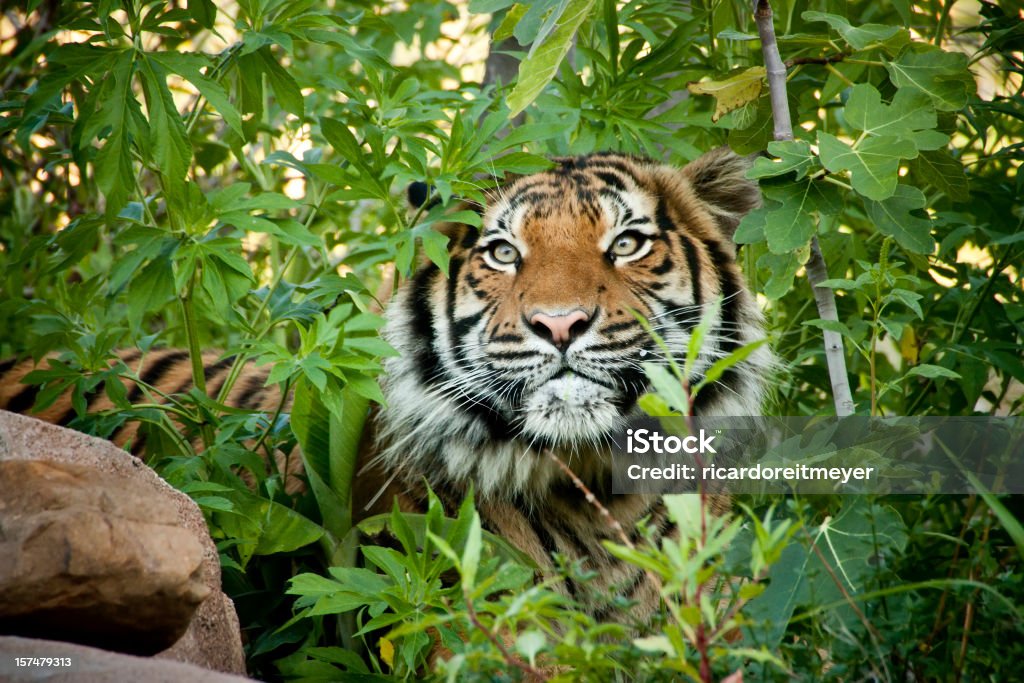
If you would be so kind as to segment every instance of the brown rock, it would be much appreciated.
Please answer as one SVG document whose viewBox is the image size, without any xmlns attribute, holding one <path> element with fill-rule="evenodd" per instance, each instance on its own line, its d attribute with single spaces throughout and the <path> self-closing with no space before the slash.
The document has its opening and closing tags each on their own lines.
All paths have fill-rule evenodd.
<svg viewBox="0 0 1024 683">
<path fill-rule="evenodd" d="M 234 673 L 245 673 L 239 626 L 232 602 L 221 591 L 218 553 L 208 533 L 202 514 L 190 498 L 166 484 L 138 459 L 105 441 L 0 410 L 0 605 L 13 605 L 10 596 L 17 595 L 20 608 L 0 608 L 0 615 L 11 615 L 19 624 L 40 624 L 27 615 L 57 616 L 57 625 L 64 631 L 17 631 L 18 633 L 42 633 L 50 639 L 76 634 L 74 640 L 94 644 L 102 631 L 90 613 L 87 619 L 84 611 L 59 612 L 50 600 L 26 606 L 25 593 L 17 593 L 8 579 L 8 572 L 22 577 L 17 592 L 34 583 L 31 567 L 67 567 L 53 578 L 70 599 L 70 606 L 90 600 L 106 604 L 111 628 L 122 629 L 130 623 L 141 634 L 127 645 L 119 638 L 103 647 L 151 653 L 180 633 L 181 623 L 172 635 L 168 622 L 180 622 L 182 614 L 195 610 L 186 633 L 158 656 Z M 15 515 L 13 500 L 36 511 L 37 525 L 27 521 L 27 515 Z M 31 492 L 25 477 L 42 482 L 43 492 Z M 153 629 L 152 615 L 159 614 L 165 625 Z M 6 530 L 17 520 L 18 535 Z M 0 616 L 0 629 L 12 632 Z M 32 550 L 31 561 L 24 546 Z"/>
<path fill-rule="evenodd" d="M 139 657 L 109 652 L 71 643 L 13 637 L 0 637 L 0 681 L 15 683 L 44 680 L 48 683 L 122 683 L 130 681 L 150 683 L 239 683 L 250 679 L 212 671 L 185 663 Z M 50 659 L 51 666 L 19 666 L 18 658 Z M 53 666 L 54 660 L 61 660 L 61 666 Z"/>
<path fill-rule="evenodd" d="M 149 655 L 169 647 L 183 635 L 197 607 L 212 591 L 200 579 L 203 548 L 193 534 L 177 525 L 176 512 L 170 501 L 124 486 L 124 479 L 72 464 L 14 460 L 0 462 L 0 631 L 83 643 L 114 650 Z"/>
</svg>

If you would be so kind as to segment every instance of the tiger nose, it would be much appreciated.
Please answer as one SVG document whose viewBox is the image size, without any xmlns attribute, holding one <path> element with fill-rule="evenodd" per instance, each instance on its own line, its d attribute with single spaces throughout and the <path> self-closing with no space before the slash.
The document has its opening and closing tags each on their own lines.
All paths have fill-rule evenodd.
<svg viewBox="0 0 1024 683">
<path fill-rule="evenodd" d="M 565 350 L 573 341 L 585 332 L 589 325 L 590 317 L 586 312 L 578 309 L 565 314 L 552 315 L 540 312 L 534 313 L 529 320 L 531 327 L 536 334 L 547 339 L 561 350 Z"/>
</svg>

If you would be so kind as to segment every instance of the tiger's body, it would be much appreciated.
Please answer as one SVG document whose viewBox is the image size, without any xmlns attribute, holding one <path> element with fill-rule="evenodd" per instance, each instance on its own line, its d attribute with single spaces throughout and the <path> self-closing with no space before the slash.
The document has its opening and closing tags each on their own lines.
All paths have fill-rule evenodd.
<svg viewBox="0 0 1024 683">
<path fill-rule="evenodd" d="M 482 229 L 455 224 L 444 227 L 450 238 L 450 277 L 426 263 L 404 284 L 388 307 L 385 338 L 401 355 L 386 362 L 382 385 L 389 407 L 374 413 L 354 491 L 357 517 L 387 510 L 396 498 L 404 510 L 422 510 L 426 502 L 426 483 L 453 507 L 472 487 L 484 526 L 511 541 L 546 569 L 556 552 L 597 572 L 585 590 L 569 581 L 564 587 L 601 618 L 609 616 L 607 596 L 615 594 L 636 602 L 631 616 L 642 621 L 658 604 L 657 589 L 641 569 L 614 560 L 601 545 L 614 531 L 547 453 L 566 462 L 628 533 L 645 517 L 657 535 L 673 532 L 658 496 L 611 496 L 609 463 L 599 450 L 613 431 L 638 412 L 637 399 L 648 388 L 641 363 L 663 358 L 663 353 L 633 314 L 647 318 L 676 358 L 684 357 L 692 330 L 715 301 L 721 302 L 691 379 L 691 386 L 715 360 L 763 336 L 761 316 L 735 261 L 732 234 L 742 216 L 760 203 L 758 188 L 744 176 L 749 162 L 726 150 L 716 150 L 681 169 L 611 153 L 557 160 L 554 169 L 517 180 L 498 191 L 483 212 Z M 749 415 L 759 413 L 769 353 L 763 346 L 698 394 L 691 408 L 696 415 Z M 249 369 L 230 396 L 233 404 L 264 405 L 253 382 L 266 370 Z M 161 372 L 159 358 L 149 366 L 152 380 Z M 50 413 L 51 419 L 66 415 L 70 404 Z M 16 393 L 4 388 L 0 407 Z"/>
</svg>

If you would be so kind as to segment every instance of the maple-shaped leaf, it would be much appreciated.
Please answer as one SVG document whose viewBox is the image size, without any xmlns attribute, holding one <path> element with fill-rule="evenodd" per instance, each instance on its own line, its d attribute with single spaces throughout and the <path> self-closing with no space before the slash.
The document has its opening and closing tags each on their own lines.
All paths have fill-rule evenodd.
<svg viewBox="0 0 1024 683">
<path fill-rule="evenodd" d="M 924 208 L 926 201 L 925 195 L 916 187 L 900 184 L 892 196 L 882 201 L 865 201 L 865 207 L 868 215 L 879 231 L 894 238 L 903 248 L 916 253 L 932 253 L 935 243 L 931 235 L 931 221 L 925 217 L 914 214 Z"/>
<path fill-rule="evenodd" d="M 851 183 L 855 190 L 866 197 L 878 201 L 891 197 L 897 186 L 900 159 L 912 159 L 918 155 L 918 149 L 910 139 L 889 135 L 865 138 L 852 146 L 825 132 L 818 131 L 818 141 L 820 158 L 826 169 L 835 173 L 849 170 Z"/>
</svg>

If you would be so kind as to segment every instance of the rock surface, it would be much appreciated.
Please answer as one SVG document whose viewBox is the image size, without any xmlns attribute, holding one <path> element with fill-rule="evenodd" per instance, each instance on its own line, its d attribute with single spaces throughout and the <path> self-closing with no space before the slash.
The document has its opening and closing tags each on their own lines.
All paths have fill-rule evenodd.
<svg viewBox="0 0 1024 683">
<path fill-rule="evenodd" d="M 201 579 L 203 547 L 191 532 L 178 526 L 175 508 L 166 498 L 154 497 L 147 491 L 125 486 L 124 479 L 81 466 L 58 462 L 0 460 L 0 631 L 86 644 L 148 656 L 170 647 L 184 634 L 197 608 L 212 591 Z"/>
<path fill-rule="evenodd" d="M 14 637 L 0 637 L 0 681 L 15 683 L 43 681 L 49 683 L 124 683 L 129 681 L 151 683 L 238 683 L 249 679 L 222 673 L 179 662 L 133 656 L 110 652 L 70 643 Z M 17 658 L 70 659 L 70 666 L 18 666 Z"/>
<path fill-rule="evenodd" d="M 158 656 L 231 673 L 244 673 L 245 667 L 237 618 L 231 601 L 221 592 L 219 557 L 198 507 L 186 496 L 174 490 L 136 458 L 105 441 L 0 410 L 0 633 L 31 635 L 90 644 L 106 649 L 149 654 L 163 650 Z"/>
</svg>

